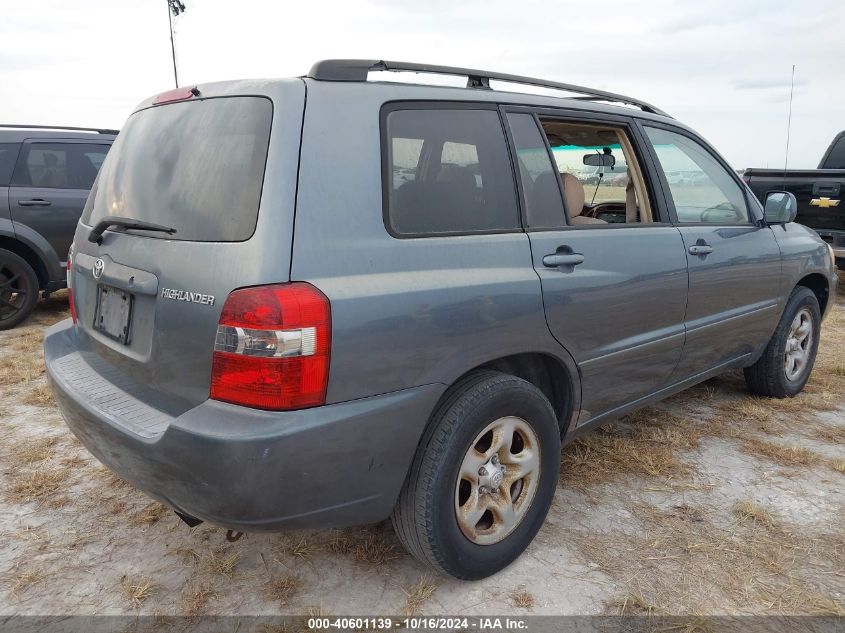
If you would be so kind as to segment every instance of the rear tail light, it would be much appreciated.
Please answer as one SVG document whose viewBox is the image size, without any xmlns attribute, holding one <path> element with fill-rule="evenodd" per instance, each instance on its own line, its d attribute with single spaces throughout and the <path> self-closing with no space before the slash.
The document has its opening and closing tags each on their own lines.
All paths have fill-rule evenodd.
<svg viewBox="0 0 845 633">
<path fill-rule="evenodd" d="M 271 410 L 290 410 L 322 405 L 325 401 L 329 367 L 331 326 L 329 301 L 319 290 L 307 283 L 297 282 L 288 284 L 261 286 L 236 290 L 227 297 L 219 321 L 212 361 L 211 398 L 239 405 Z"/>
<path fill-rule="evenodd" d="M 66 284 L 68 291 L 68 298 L 71 316 L 73 324 L 77 322 L 77 316 L 72 285 L 73 277 L 72 271 L 73 257 L 73 250 L 72 246 L 68 253 L 66 272 Z"/>
</svg>

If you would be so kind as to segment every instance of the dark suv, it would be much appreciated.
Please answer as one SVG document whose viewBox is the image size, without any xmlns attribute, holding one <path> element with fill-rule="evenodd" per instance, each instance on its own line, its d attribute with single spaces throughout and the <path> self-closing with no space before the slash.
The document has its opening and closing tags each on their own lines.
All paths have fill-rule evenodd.
<svg viewBox="0 0 845 633">
<path fill-rule="evenodd" d="M 0 125 L 0 330 L 11 328 L 25 319 L 34 310 L 40 290 L 46 294 L 65 287 L 67 254 L 88 193 L 118 131 L 42 126 Z"/>
<path fill-rule="evenodd" d="M 794 223 L 795 198 L 784 192 L 771 192 L 764 207 L 720 156 L 693 131 L 656 108 L 635 99 L 577 86 L 471 70 L 390 62 L 350 61 L 319 62 L 305 78 L 227 82 L 175 90 L 145 101 L 131 114 L 99 174 L 75 235 L 70 274 L 74 317 L 52 327 L 44 343 L 48 374 L 63 415 L 82 443 L 106 465 L 195 524 L 204 519 L 233 530 L 252 531 L 376 522 L 391 516 L 400 539 L 413 555 L 442 572 L 470 580 L 492 574 L 514 560 L 534 537 L 546 517 L 558 481 L 561 444 L 609 419 L 732 369 L 744 368 L 751 391 L 779 398 L 800 392 L 812 370 L 823 315 L 831 309 L 836 281 L 831 250 L 813 231 Z M 465 88 L 371 81 L 368 72 L 385 70 L 448 73 L 469 78 Z M 490 80 L 541 85 L 580 93 L 580 98 L 558 98 L 492 90 Z M 583 184 L 576 175 L 587 166 L 625 164 L 627 178 L 618 183 Z M 669 181 L 668 172 L 693 172 L 692 182 Z"/>
</svg>

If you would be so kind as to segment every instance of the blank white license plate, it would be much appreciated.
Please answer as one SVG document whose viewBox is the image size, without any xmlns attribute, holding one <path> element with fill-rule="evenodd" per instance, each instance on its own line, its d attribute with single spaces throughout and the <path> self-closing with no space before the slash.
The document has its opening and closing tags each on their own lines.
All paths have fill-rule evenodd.
<svg viewBox="0 0 845 633">
<path fill-rule="evenodd" d="M 128 344 L 130 340 L 130 335 L 133 300 L 133 296 L 117 288 L 105 285 L 99 285 L 97 295 L 97 305 L 95 313 L 94 328 L 107 336 L 124 344 Z"/>
</svg>

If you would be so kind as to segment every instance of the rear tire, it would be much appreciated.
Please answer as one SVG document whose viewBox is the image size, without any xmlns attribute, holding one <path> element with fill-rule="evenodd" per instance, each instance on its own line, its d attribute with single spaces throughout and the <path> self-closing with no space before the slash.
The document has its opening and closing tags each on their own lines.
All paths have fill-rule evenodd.
<svg viewBox="0 0 845 633">
<path fill-rule="evenodd" d="M 39 283 L 35 272 L 28 262 L 13 252 L 0 248 L 0 330 L 5 330 L 14 327 L 27 318 L 33 311 L 38 301 Z"/>
<path fill-rule="evenodd" d="M 778 398 L 793 397 L 802 391 L 812 371 L 819 343 L 821 316 L 817 298 L 811 290 L 802 286 L 795 288 L 789 298 L 781 319 L 760 359 L 751 366 L 744 369 L 747 386 L 751 392 L 758 395 Z"/>
<path fill-rule="evenodd" d="M 530 543 L 542 525 L 552 501 L 558 478 L 560 458 L 560 430 L 552 406 L 540 390 L 525 380 L 499 372 L 485 371 L 468 376 L 453 387 L 436 410 L 419 446 L 391 519 L 400 541 L 415 558 L 439 572 L 461 579 L 477 580 L 498 572 L 516 559 Z"/>
</svg>

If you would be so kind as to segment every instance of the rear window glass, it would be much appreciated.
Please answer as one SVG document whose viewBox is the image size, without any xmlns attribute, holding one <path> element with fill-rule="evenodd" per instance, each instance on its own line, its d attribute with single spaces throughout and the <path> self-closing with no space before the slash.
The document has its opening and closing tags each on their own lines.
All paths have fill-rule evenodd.
<svg viewBox="0 0 845 633">
<path fill-rule="evenodd" d="M 829 153 L 825 159 L 822 169 L 845 169 L 845 135 L 841 135 L 830 149 Z"/>
<path fill-rule="evenodd" d="M 8 186 L 15 164 L 16 159 L 19 151 L 20 145 L 16 143 L 0 143 L 0 186 Z"/>
<path fill-rule="evenodd" d="M 261 97 L 231 97 L 203 99 L 154 107 L 134 113 L 121 131 L 102 167 L 83 214 L 82 222 L 92 226 L 108 215 L 130 218 L 175 228 L 176 234 L 146 233 L 149 237 L 196 241 L 242 241 L 250 238 L 255 229 L 263 181 L 272 117 L 272 103 Z"/>
<path fill-rule="evenodd" d="M 387 149 L 386 163 L 388 221 L 396 234 L 415 235 L 482 232 L 512 230 L 520 226 L 511 166 L 504 135 L 498 113 L 492 110 L 450 109 L 411 109 L 391 111 L 387 117 Z"/>
</svg>

